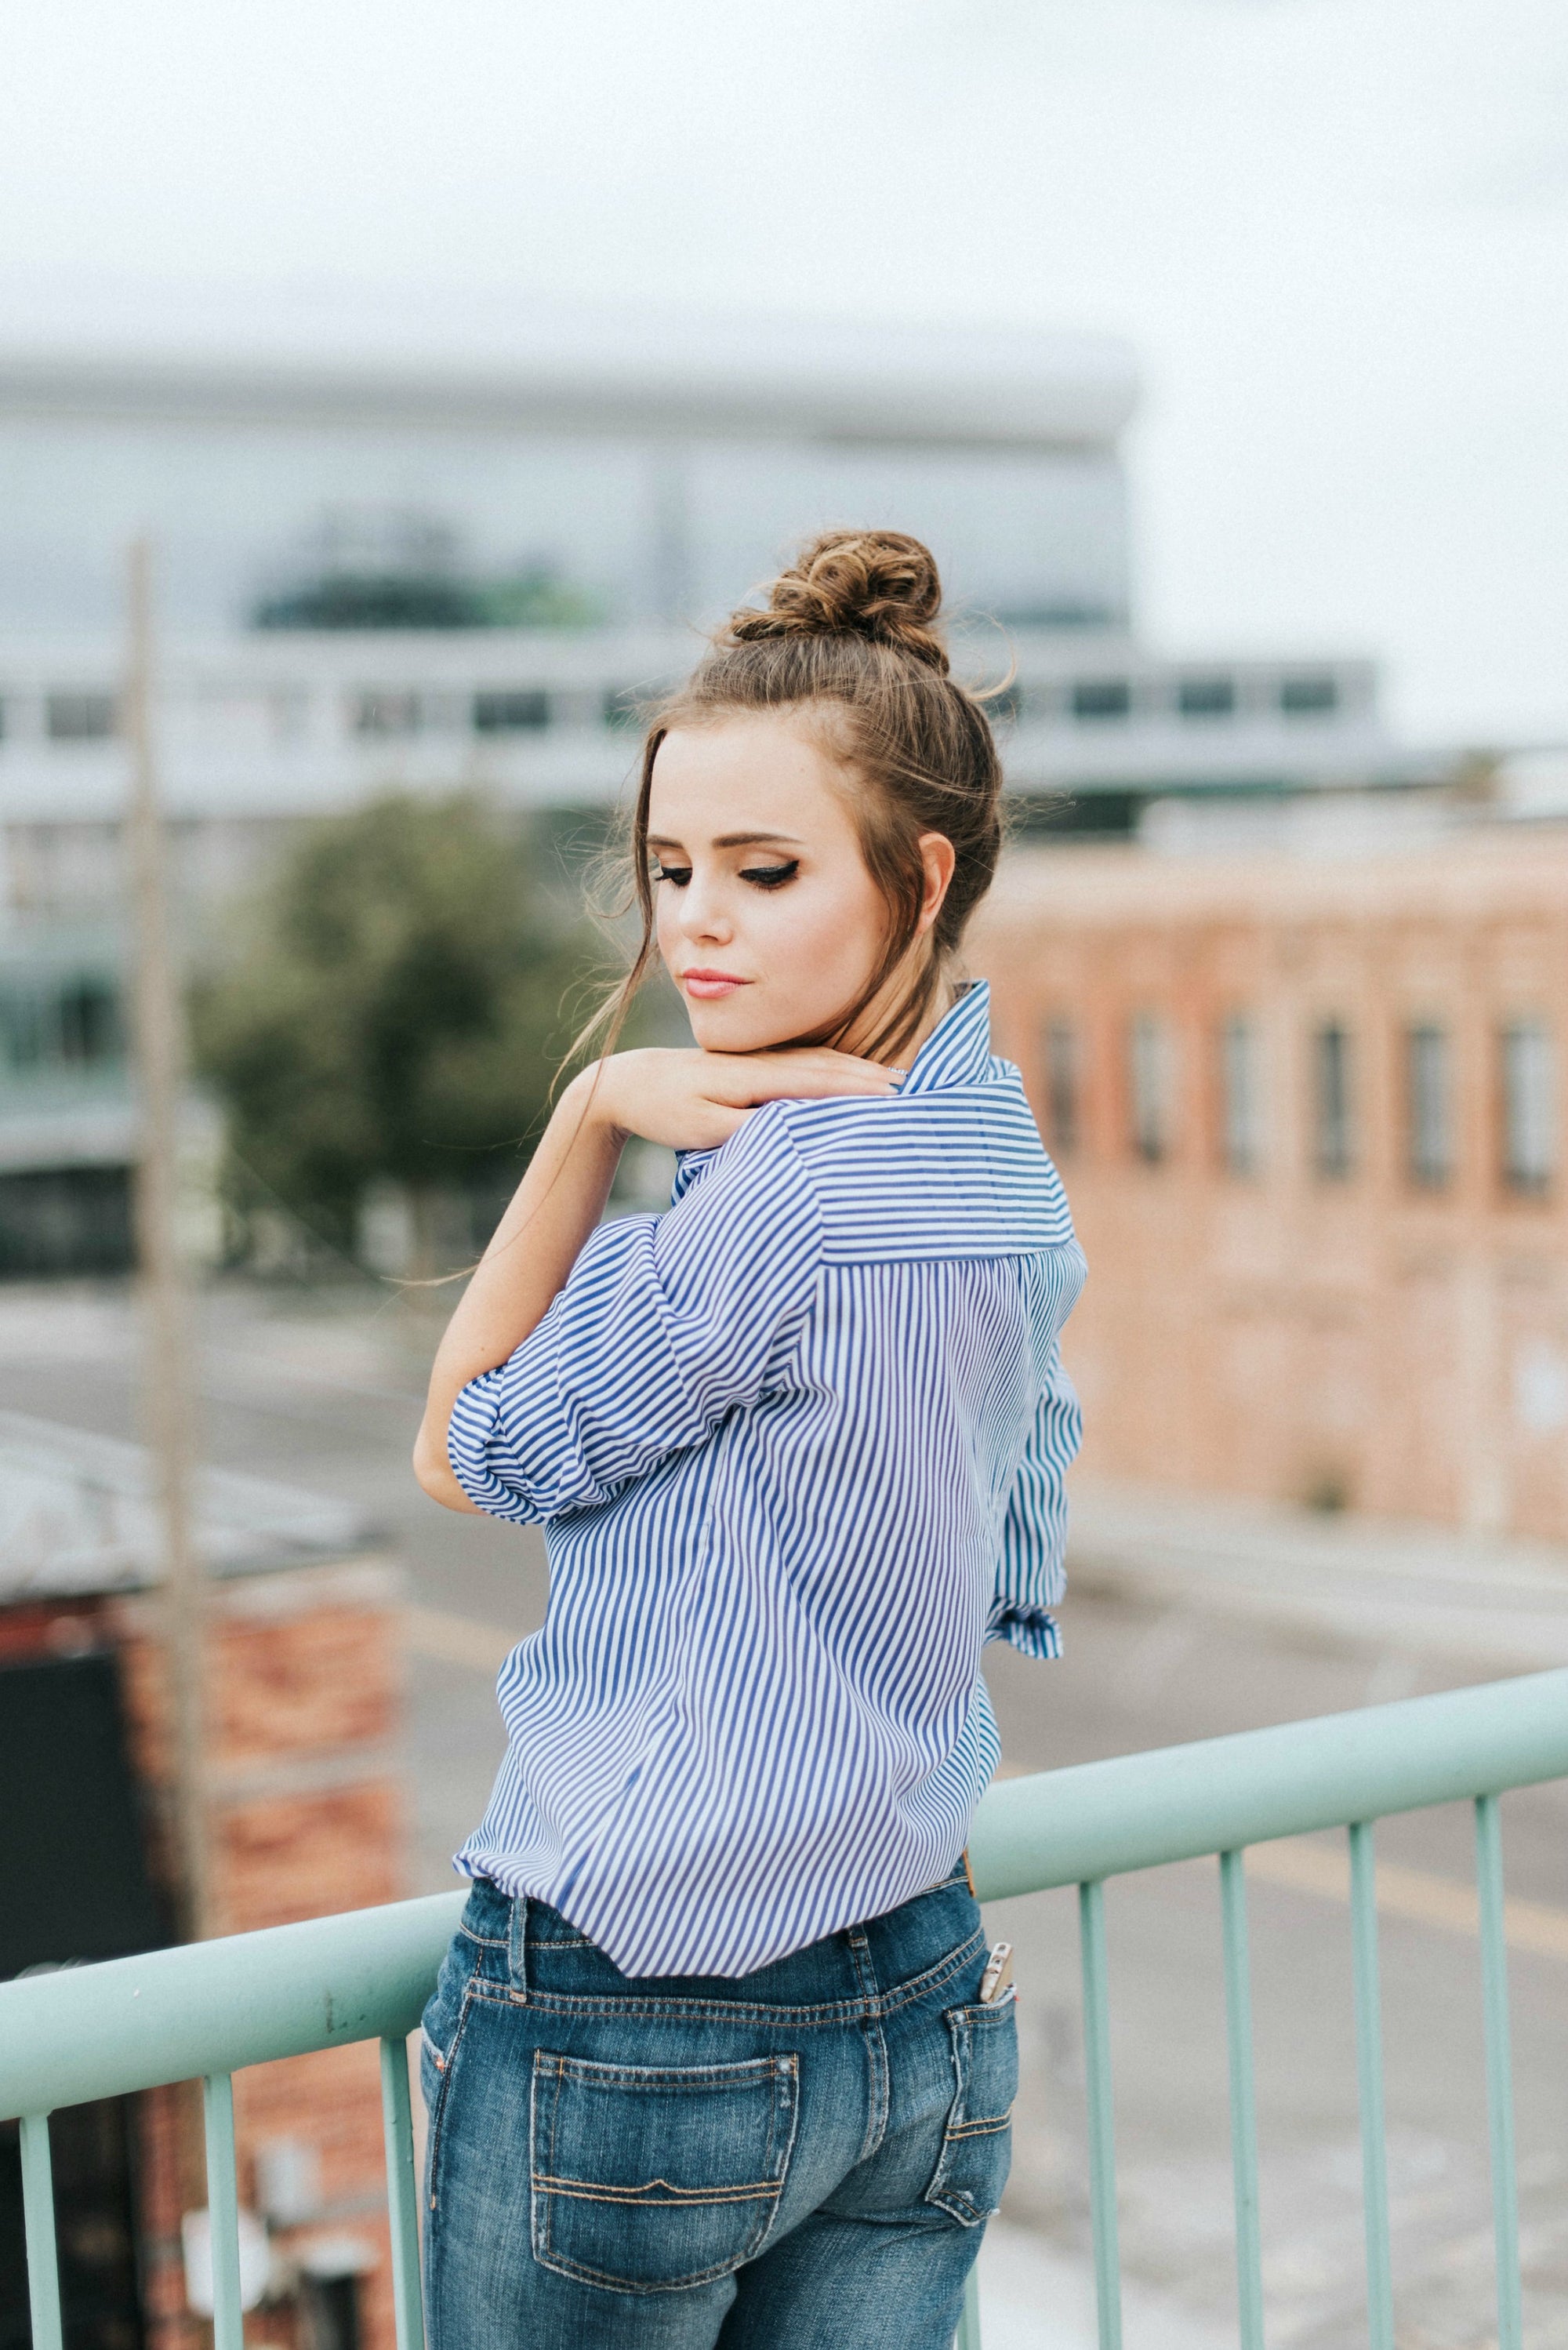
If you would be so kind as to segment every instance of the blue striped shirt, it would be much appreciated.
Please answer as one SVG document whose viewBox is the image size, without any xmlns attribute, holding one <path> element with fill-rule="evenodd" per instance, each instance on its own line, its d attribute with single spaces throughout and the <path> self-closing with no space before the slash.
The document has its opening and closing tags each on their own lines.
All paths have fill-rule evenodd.
<svg viewBox="0 0 1568 2350">
<path fill-rule="evenodd" d="M 719 1149 L 682 1157 L 670 1212 L 607 1222 L 591 1236 L 545 1317 L 506 1363 L 471 1382 L 453 1409 L 449 1458 L 465 1493 L 496 1517 L 545 1524 L 552 1588 L 545 1625 L 510 1654 L 497 1685 L 510 1743 L 484 1819 L 457 1857 L 466 1873 L 551 1902 L 629 1974 L 740 1974 L 916 1895 L 950 1871 L 1001 1750 L 979 1659 L 990 1637 L 1044 1659 L 1058 1653 L 1052 1607 L 1063 1591 L 1064 1473 L 1077 1450 L 1080 1414 L 1057 1346 L 1085 1271 L 1060 1181 L 1042 1146 L 1015 1067 L 990 1055 L 988 989 L 969 988 L 922 1046 L 897 1096 L 766 1104 Z"/>
</svg>

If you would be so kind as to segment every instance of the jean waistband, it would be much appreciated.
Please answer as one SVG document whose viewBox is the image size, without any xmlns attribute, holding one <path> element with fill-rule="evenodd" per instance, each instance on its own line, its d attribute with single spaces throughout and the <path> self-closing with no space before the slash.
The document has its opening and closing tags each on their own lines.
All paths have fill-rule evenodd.
<svg viewBox="0 0 1568 2350">
<path fill-rule="evenodd" d="M 962 1857 L 940 1882 L 878 1917 L 842 1928 L 744 1976 L 626 1977 L 585 1933 L 553 1906 L 530 1894 L 509 1895 L 487 1880 L 476 1880 L 463 1913 L 461 1930 L 478 1946 L 481 1973 L 506 1982 L 514 1994 L 553 1991 L 575 1996 L 652 1994 L 659 1997 L 768 2006 L 873 2002 L 935 1968 L 957 1950 L 979 1940 L 979 1912 Z"/>
</svg>

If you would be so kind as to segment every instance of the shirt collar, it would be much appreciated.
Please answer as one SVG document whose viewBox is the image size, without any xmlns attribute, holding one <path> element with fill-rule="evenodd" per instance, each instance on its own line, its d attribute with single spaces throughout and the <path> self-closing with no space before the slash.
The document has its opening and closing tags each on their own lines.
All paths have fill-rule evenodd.
<svg viewBox="0 0 1568 2350">
<path fill-rule="evenodd" d="M 987 1075 L 991 1053 L 989 983 L 981 980 L 963 983 L 956 1002 L 922 1044 L 899 1090 L 901 1096 L 943 1087 L 981 1082 Z"/>
</svg>

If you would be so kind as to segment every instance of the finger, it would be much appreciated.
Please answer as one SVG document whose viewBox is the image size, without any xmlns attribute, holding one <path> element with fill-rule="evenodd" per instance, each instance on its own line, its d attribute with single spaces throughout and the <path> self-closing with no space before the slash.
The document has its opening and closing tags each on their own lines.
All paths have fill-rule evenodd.
<svg viewBox="0 0 1568 2350">
<path fill-rule="evenodd" d="M 776 1054 L 747 1056 L 786 1065 L 815 1066 L 840 1070 L 856 1069 L 885 1075 L 889 1073 L 886 1065 L 871 1058 L 827 1046 L 805 1046 L 785 1049 Z"/>
<path fill-rule="evenodd" d="M 744 1071 L 738 1066 L 725 1073 L 708 1087 L 711 1097 L 719 1100 L 761 1102 L 773 1099 L 846 1097 L 887 1097 L 896 1093 L 900 1079 L 895 1072 L 872 1065 L 857 1065 L 846 1059 L 835 1067 L 804 1060 L 792 1064 L 781 1056 L 778 1061 L 760 1060 Z"/>
<path fill-rule="evenodd" d="M 837 1048 L 824 1046 L 803 1049 L 802 1056 L 827 1067 L 842 1070 L 847 1068 L 857 1069 L 884 1076 L 902 1076 L 908 1074 L 907 1066 L 895 1066 L 867 1056 L 842 1051 Z M 784 1058 L 793 1057 L 786 1054 Z"/>
</svg>

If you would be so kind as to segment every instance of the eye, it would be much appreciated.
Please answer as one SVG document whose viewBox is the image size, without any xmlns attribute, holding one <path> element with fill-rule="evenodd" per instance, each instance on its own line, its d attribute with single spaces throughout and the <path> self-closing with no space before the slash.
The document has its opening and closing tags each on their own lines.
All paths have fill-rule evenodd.
<svg viewBox="0 0 1568 2350">
<path fill-rule="evenodd" d="M 654 882 L 665 881 L 679 889 L 688 885 L 691 877 L 691 867 L 677 867 L 660 863 L 654 867 L 651 877 Z"/>
<path fill-rule="evenodd" d="M 742 868 L 740 878 L 760 889 L 772 890 L 780 888 L 794 878 L 799 869 L 799 860 L 790 860 L 785 863 L 774 867 Z"/>
</svg>

